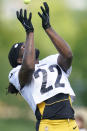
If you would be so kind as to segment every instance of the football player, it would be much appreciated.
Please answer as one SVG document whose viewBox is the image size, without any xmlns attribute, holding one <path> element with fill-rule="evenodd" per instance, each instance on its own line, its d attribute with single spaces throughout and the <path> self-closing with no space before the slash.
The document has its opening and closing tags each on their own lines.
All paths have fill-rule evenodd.
<svg viewBox="0 0 87 131">
<path fill-rule="evenodd" d="M 14 68 L 10 71 L 9 76 L 9 83 L 8 92 L 11 93 L 20 93 L 28 103 L 32 109 L 35 115 L 37 120 L 36 127 L 36 131 L 66 131 L 64 130 L 71 131 L 78 131 L 78 128 L 76 123 L 74 119 L 74 111 L 72 107 L 72 101 L 75 96 L 75 95 L 68 80 L 69 75 L 71 71 L 72 58 L 73 58 L 72 52 L 69 46 L 54 30 L 51 26 L 50 22 L 49 13 L 49 9 L 48 5 L 45 1 L 44 3 L 44 7 L 41 6 L 41 9 L 42 13 L 38 12 L 38 14 L 40 17 L 42 21 L 42 26 L 46 33 L 49 37 L 57 50 L 60 53 L 58 54 L 51 55 L 39 61 L 38 60 L 39 54 L 39 50 L 34 48 L 34 28 L 31 21 L 32 17 L 32 13 L 29 13 L 29 19 L 27 16 L 27 11 L 25 10 L 20 9 L 20 11 L 17 11 L 17 17 L 23 26 L 26 32 L 26 40 L 25 44 L 23 43 L 17 43 L 13 45 L 10 51 L 8 56 L 10 64 Z"/>
</svg>

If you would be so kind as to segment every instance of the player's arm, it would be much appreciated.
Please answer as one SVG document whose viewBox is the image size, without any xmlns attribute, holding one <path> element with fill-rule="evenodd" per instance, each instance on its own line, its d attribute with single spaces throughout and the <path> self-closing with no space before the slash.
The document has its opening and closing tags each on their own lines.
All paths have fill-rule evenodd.
<svg viewBox="0 0 87 131">
<path fill-rule="evenodd" d="M 56 48 L 60 54 L 58 58 L 58 63 L 64 71 L 68 71 L 66 70 L 71 66 L 72 60 L 72 52 L 68 44 L 55 32 L 52 28 L 50 24 L 49 17 L 49 8 L 46 2 L 44 2 L 44 4 L 45 10 L 41 5 L 41 9 L 43 13 L 42 14 L 38 13 L 39 15 L 42 19 L 42 25 L 45 31 L 48 35 Z"/>
<path fill-rule="evenodd" d="M 24 51 L 22 64 L 21 68 L 19 72 L 19 81 L 22 89 L 24 86 L 24 85 L 30 82 L 31 82 L 32 78 L 32 75 L 34 71 L 35 65 L 35 55 L 34 40 L 34 30 L 33 26 L 31 22 L 32 15 L 30 12 L 29 17 L 28 19 L 27 16 L 27 12 L 28 11 L 24 10 L 24 15 L 23 17 L 23 13 L 22 8 L 19 13 L 17 10 L 17 17 L 18 19 L 22 24 L 26 31 L 26 38 L 25 47 Z"/>
<path fill-rule="evenodd" d="M 69 46 L 56 32 L 50 27 L 51 28 L 46 29 L 46 32 L 52 41 L 54 45 L 60 54 L 58 57 L 58 63 L 62 68 L 65 72 L 66 72 L 69 67 L 71 66 L 72 60 L 73 57 L 72 52 Z"/>
</svg>

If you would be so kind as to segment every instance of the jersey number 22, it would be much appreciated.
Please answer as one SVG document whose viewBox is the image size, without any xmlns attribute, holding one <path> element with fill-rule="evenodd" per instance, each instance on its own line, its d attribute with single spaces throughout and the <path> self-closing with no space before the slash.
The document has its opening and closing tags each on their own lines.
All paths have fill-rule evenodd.
<svg viewBox="0 0 87 131">
<path fill-rule="evenodd" d="M 34 77 L 37 78 L 39 77 L 39 72 L 41 72 L 43 76 L 43 78 L 40 92 L 42 93 L 40 94 L 43 94 L 53 89 L 52 85 L 48 87 L 46 87 L 47 83 L 47 71 L 44 69 L 39 69 L 34 73 Z M 64 83 L 60 83 L 61 78 L 62 74 L 62 72 L 59 66 L 57 65 L 51 65 L 50 67 L 49 65 L 49 70 L 50 72 L 54 72 L 54 68 L 57 69 L 58 74 L 56 79 L 55 82 L 55 88 L 62 87 L 66 86 L 65 85 Z"/>
</svg>

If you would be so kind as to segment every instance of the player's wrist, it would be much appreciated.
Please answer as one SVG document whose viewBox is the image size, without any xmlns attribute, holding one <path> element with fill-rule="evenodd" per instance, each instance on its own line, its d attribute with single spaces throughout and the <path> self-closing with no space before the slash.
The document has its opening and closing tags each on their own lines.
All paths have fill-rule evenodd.
<svg viewBox="0 0 87 131">
<path fill-rule="evenodd" d="M 34 30 L 33 32 L 26 32 L 26 35 L 29 36 L 30 34 L 34 34 Z"/>
<path fill-rule="evenodd" d="M 43 25 L 44 30 L 45 30 L 51 27 L 51 25 L 49 24 L 47 25 Z"/>
<path fill-rule="evenodd" d="M 25 29 L 27 34 L 31 34 L 29 33 L 34 32 L 34 28 L 30 29 Z"/>
</svg>

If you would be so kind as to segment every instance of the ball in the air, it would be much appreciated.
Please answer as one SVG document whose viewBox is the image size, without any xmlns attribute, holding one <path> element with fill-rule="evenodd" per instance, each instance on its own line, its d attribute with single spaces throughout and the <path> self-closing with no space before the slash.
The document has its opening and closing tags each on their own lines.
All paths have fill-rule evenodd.
<svg viewBox="0 0 87 131">
<path fill-rule="evenodd" d="M 24 0 L 24 4 L 29 4 L 31 1 L 32 0 Z"/>
</svg>

